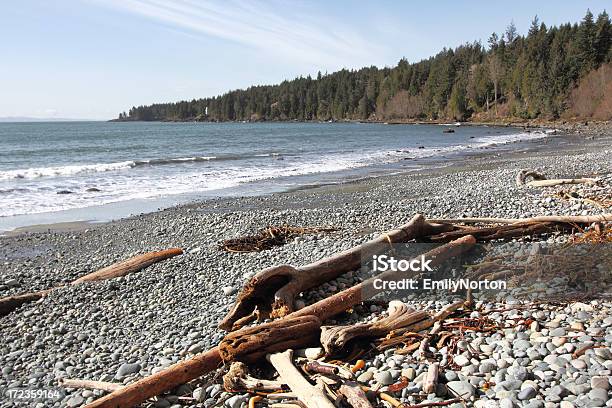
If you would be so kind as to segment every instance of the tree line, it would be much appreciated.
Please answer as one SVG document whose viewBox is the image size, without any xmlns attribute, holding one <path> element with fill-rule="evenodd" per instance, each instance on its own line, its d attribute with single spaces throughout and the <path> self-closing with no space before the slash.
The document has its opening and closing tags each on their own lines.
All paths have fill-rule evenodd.
<svg viewBox="0 0 612 408">
<path fill-rule="evenodd" d="M 548 27 L 535 16 L 527 34 L 521 36 L 512 22 L 502 34 L 493 33 L 484 47 L 481 42 L 467 43 L 454 49 L 444 49 L 433 57 L 412 64 L 402 58 L 395 67 L 378 68 L 373 66 L 355 70 L 344 69 L 330 74 L 319 74 L 314 78 L 307 76 L 285 81 L 277 85 L 251 87 L 247 89 L 230 91 L 220 96 L 177 102 L 134 107 L 120 114 L 118 120 L 153 121 L 175 120 L 218 121 L 261 121 L 290 120 L 306 121 L 353 120 L 406 120 L 445 119 L 464 120 L 470 118 L 514 117 L 523 119 L 540 118 L 559 118 L 567 108 L 570 92 L 582 78 L 612 60 L 611 23 L 609 15 L 604 11 L 596 18 L 588 11 L 580 23 Z"/>
</svg>

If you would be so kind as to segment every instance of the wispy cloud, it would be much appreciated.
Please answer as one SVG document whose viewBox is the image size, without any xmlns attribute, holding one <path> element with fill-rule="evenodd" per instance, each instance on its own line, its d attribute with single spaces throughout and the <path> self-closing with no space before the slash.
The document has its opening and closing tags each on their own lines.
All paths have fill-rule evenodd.
<svg viewBox="0 0 612 408">
<path fill-rule="evenodd" d="M 381 52 L 381 47 L 375 45 L 350 28 L 337 21 L 331 21 L 323 15 L 302 7 L 296 2 L 266 1 L 268 2 L 233 0 L 226 1 L 168 0 L 96 0 L 99 4 L 108 6 L 152 19 L 172 28 L 183 30 L 192 34 L 217 37 L 257 49 L 272 55 L 292 60 L 306 61 L 316 66 L 334 69 L 345 66 L 352 67 L 368 64 L 374 55 Z"/>
</svg>

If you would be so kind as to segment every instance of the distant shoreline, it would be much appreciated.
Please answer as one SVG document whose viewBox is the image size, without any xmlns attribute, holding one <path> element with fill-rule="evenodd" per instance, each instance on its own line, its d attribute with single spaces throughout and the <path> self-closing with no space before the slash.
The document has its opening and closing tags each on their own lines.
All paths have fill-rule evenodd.
<svg viewBox="0 0 612 408">
<path fill-rule="evenodd" d="M 356 123 L 390 125 L 444 125 L 473 126 L 523 127 L 524 128 L 543 128 L 558 127 L 564 130 L 569 130 L 576 126 L 586 126 L 610 125 L 612 121 L 603 121 L 588 119 L 581 119 L 577 118 L 558 120 L 548 120 L 538 119 L 522 120 L 515 118 L 511 118 L 494 121 L 457 121 L 437 119 L 435 120 L 416 120 L 402 119 L 385 121 L 377 120 L 349 120 L 345 119 L 341 120 L 326 121 L 318 120 L 267 120 L 245 121 L 236 120 L 224 121 L 218 121 L 198 120 L 195 118 L 186 119 L 142 120 L 120 119 L 114 118 L 106 122 L 127 123 L 219 123 L 311 123 L 315 124 L 322 123 Z"/>
</svg>

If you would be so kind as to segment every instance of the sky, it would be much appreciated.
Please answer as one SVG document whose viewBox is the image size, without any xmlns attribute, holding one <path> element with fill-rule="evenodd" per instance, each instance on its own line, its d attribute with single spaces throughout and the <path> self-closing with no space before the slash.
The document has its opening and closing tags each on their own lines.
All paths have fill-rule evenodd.
<svg viewBox="0 0 612 408">
<path fill-rule="evenodd" d="M 253 85 L 272 84 L 300 76 L 368 66 L 394 66 L 403 57 L 413 62 L 432 56 L 444 47 L 455 47 L 466 42 L 481 40 L 484 45 L 492 32 L 502 32 L 512 20 L 523 35 L 535 14 L 548 25 L 580 21 L 588 7 L 596 15 L 611 3 L 603 1 L 576 0 L 499 2 L 491 1 L 350 1 L 346 0 L 326 1 L 140 0 L 21 0 L 0 2 L 0 117 L 64 118 L 106 120 L 133 106 L 206 97 Z"/>
</svg>

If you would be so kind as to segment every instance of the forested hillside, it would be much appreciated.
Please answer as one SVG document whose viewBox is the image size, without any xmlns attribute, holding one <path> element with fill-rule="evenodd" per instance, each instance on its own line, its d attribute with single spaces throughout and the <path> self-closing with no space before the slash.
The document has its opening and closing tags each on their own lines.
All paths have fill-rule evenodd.
<svg viewBox="0 0 612 408">
<path fill-rule="evenodd" d="M 273 86 L 254 86 L 244 90 L 236 90 L 217 97 L 171 103 L 135 107 L 119 115 L 119 120 L 191 120 L 214 121 L 302 120 L 376 120 L 449 119 L 455 120 L 509 118 L 531 119 L 535 118 L 552 119 L 567 116 L 604 115 L 599 119 L 610 119 L 610 95 L 597 90 L 612 87 L 612 72 L 611 21 L 605 10 L 596 18 L 588 11 L 579 24 L 565 24 L 558 27 L 548 27 L 536 17 L 526 35 L 520 35 L 511 23 L 502 34 L 492 33 L 486 46 L 478 42 L 468 43 L 455 49 L 445 49 L 429 59 L 411 64 L 403 58 L 394 68 L 369 67 L 356 70 L 343 70 L 329 74 L 318 74 L 316 78 L 302 77 Z M 591 93 L 597 93 L 599 99 L 592 97 Z"/>
</svg>

